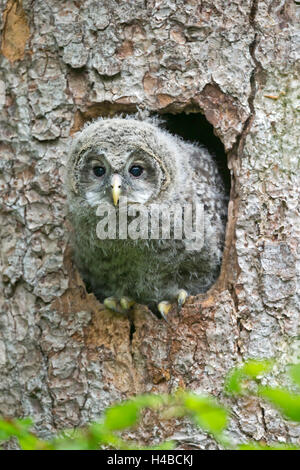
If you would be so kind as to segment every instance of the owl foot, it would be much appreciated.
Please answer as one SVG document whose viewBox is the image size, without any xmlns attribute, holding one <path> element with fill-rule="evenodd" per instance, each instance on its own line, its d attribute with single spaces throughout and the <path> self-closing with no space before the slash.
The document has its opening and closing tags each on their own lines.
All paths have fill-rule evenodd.
<svg viewBox="0 0 300 470">
<path fill-rule="evenodd" d="M 170 302 L 166 301 L 161 301 L 158 305 L 158 310 L 164 320 L 168 323 L 169 323 L 167 319 L 167 315 L 169 312 L 172 306 L 172 305 Z"/>
<path fill-rule="evenodd" d="M 114 312 L 123 314 L 127 314 L 130 309 L 135 303 L 133 300 L 128 297 L 123 297 L 119 300 L 118 298 L 114 297 L 109 297 L 104 300 L 104 304 L 106 308 Z"/>
<path fill-rule="evenodd" d="M 120 304 L 123 310 L 127 311 L 126 312 L 132 308 L 134 306 L 135 302 L 135 301 L 128 297 L 125 297 L 125 296 L 120 299 Z"/>
<path fill-rule="evenodd" d="M 186 290 L 182 289 L 181 288 L 178 292 L 177 296 L 177 300 L 178 312 L 180 312 L 188 296 L 188 294 Z"/>
<path fill-rule="evenodd" d="M 109 297 L 104 299 L 104 304 L 106 308 L 117 313 L 122 313 L 122 312 L 118 299 L 115 297 Z"/>
<path fill-rule="evenodd" d="M 167 316 L 173 304 L 168 301 L 161 301 L 158 305 L 158 310 L 164 320 L 168 323 Z M 188 296 L 188 292 L 183 289 L 178 290 L 177 299 L 177 306 L 178 312 L 180 312 Z"/>
</svg>

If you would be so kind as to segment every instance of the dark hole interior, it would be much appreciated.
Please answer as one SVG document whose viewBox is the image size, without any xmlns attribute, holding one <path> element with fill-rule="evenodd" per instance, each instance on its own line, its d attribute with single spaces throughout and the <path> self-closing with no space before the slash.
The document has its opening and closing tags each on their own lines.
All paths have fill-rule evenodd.
<svg viewBox="0 0 300 470">
<path fill-rule="evenodd" d="M 227 159 L 224 147 L 221 141 L 214 133 L 214 128 L 207 120 L 203 114 L 199 113 L 192 113 L 188 114 L 184 113 L 174 114 L 167 113 L 162 115 L 164 122 L 163 127 L 171 133 L 176 134 L 181 137 L 186 141 L 202 144 L 207 147 L 210 153 L 214 155 L 226 189 L 229 195 L 230 187 L 230 173 L 227 164 Z"/>
</svg>

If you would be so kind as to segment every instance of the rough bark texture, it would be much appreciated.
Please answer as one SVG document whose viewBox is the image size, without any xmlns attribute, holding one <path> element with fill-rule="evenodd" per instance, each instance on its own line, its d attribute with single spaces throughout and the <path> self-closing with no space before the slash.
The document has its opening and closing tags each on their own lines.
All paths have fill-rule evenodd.
<svg viewBox="0 0 300 470">
<path fill-rule="evenodd" d="M 231 367 L 248 357 L 261 358 L 279 356 L 282 366 L 297 359 L 297 335 L 299 331 L 299 265 L 300 261 L 299 174 L 297 103 L 296 30 L 299 7 L 294 1 L 268 0 L 205 1 L 191 0 L 76 1 L 46 0 L 2 0 L 2 31 L 0 93 L 1 121 L 1 217 L 0 414 L 8 416 L 33 416 L 41 435 L 47 435 L 57 429 L 80 425 L 95 419 L 112 402 L 146 391 L 163 392 L 175 390 L 179 386 L 220 396 L 225 375 Z M 156 112 L 203 112 L 224 144 L 232 176 L 232 184 L 226 244 L 220 280 L 206 295 L 191 298 L 179 317 L 174 313 L 171 319 L 174 330 L 142 308 L 134 311 L 135 332 L 132 336 L 128 319 L 105 311 L 92 294 L 88 294 L 73 265 L 68 244 L 68 226 L 65 219 L 64 163 L 71 136 L 85 121 L 101 115 L 112 115 L 121 111 L 134 111 L 139 104 Z M 241 441 L 247 438 L 297 442 L 300 428 L 281 420 L 277 412 L 253 399 L 233 401 L 234 416 L 231 425 L 232 437 Z M 212 440 L 186 423 L 160 423 L 158 418 L 146 414 L 139 437 L 154 442 L 166 436 L 178 439 L 178 445 L 200 448 L 214 448 Z M 271 382 L 280 381 L 280 366 Z"/>
</svg>

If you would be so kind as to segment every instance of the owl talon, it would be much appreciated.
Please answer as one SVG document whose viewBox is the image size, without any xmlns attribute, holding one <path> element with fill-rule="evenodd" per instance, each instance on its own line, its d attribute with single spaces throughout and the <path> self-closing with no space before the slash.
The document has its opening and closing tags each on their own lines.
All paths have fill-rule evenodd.
<svg viewBox="0 0 300 470">
<path fill-rule="evenodd" d="M 121 309 L 120 308 L 118 300 L 116 297 L 109 297 L 105 299 L 104 300 L 104 304 L 106 308 L 117 313 L 123 313 Z"/>
<path fill-rule="evenodd" d="M 135 301 L 128 297 L 122 297 L 120 300 L 120 304 L 123 310 L 127 311 L 126 312 L 132 308 L 135 303 Z"/>
<path fill-rule="evenodd" d="M 167 301 L 161 301 L 158 305 L 158 310 L 164 320 L 168 323 L 169 323 L 167 319 L 167 315 L 169 312 L 172 306 L 172 304 Z"/>
<path fill-rule="evenodd" d="M 180 289 L 178 293 L 177 298 L 178 312 L 180 312 L 188 296 L 188 294 L 186 290 L 182 289 Z"/>
</svg>

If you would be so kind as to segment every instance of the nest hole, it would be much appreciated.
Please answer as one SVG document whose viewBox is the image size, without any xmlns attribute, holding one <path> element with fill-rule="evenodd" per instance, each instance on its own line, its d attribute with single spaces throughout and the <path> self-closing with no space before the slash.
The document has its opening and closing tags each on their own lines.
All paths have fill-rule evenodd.
<svg viewBox="0 0 300 470">
<path fill-rule="evenodd" d="M 192 113 L 188 114 L 184 113 L 175 114 L 167 113 L 162 116 L 164 121 L 163 127 L 172 134 L 178 135 L 186 141 L 204 145 L 214 157 L 223 180 L 227 194 L 230 195 L 231 178 L 227 163 L 227 156 L 225 152 L 224 146 L 220 139 L 214 134 L 214 128 L 207 120 L 203 114 L 199 113 Z"/>
</svg>

